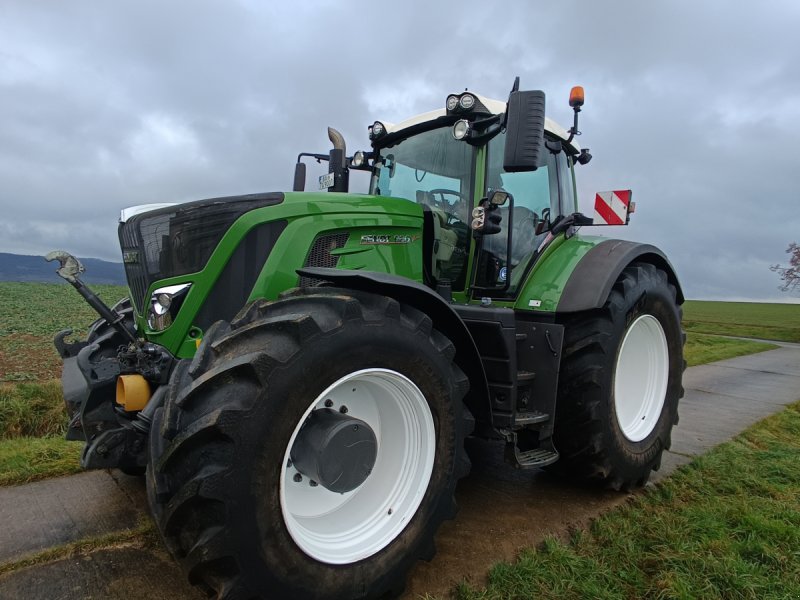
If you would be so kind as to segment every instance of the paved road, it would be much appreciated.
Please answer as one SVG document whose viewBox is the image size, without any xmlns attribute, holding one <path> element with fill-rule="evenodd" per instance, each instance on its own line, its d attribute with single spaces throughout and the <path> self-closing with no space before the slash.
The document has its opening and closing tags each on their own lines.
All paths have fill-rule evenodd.
<svg viewBox="0 0 800 600">
<path fill-rule="evenodd" d="M 406 599 L 428 592 L 444 596 L 463 578 L 480 583 L 492 562 L 513 558 L 520 549 L 534 545 L 547 536 L 564 532 L 627 500 L 627 495 L 567 485 L 543 473 L 518 471 L 502 463 L 502 447 L 477 441 L 469 446 L 474 459 L 473 472 L 460 484 L 457 497 L 461 510 L 457 519 L 444 525 L 437 537 L 438 554 L 431 563 L 420 563 L 411 573 Z M 660 480 L 693 457 L 730 438 L 757 421 L 800 398 L 800 347 L 787 345 L 775 350 L 688 369 L 683 379 L 686 393 L 680 408 L 681 422 L 673 433 L 673 446 L 653 480 Z M 50 546 L 130 526 L 147 509 L 141 482 L 118 474 L 95 472 L 0 490 L 0 564 L 10 562 Z M 34 600 L 123 599 L 137 597 L 195 600 L 205 597 L 186 585 L 176 566 L 162 553 L 120 547 L 19 570 L 0 577 L 0 598 L 21 598 Z"/>
</svg>

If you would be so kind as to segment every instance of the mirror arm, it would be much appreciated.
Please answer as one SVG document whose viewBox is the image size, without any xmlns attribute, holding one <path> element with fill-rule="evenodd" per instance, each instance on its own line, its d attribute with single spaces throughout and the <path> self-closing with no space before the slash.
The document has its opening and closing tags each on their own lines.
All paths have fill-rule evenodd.
<svg viewBox="0 0 800 600">
<path fill-rule="evenodd" d="M 569 145 L 572 141 L 575 136 L 581 133 L 578 129 L 578 114 L 581 110 L 580 106 L 573 107 L 574 113 L 574 121 L 572 126 L 569 131 L 570 134 L 568 139 L 566 140 L 565 144 Z"/>
</svg>

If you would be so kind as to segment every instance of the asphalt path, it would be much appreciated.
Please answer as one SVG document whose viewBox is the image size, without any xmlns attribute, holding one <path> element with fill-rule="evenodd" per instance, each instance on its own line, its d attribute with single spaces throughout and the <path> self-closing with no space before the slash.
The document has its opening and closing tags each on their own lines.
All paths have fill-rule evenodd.
<svg viewBox="0 0 800 600">
<path fill-rule="evenodd" d="M 410 575 L 405 599 L 416 598 L 427 593 L 445 596 L 462 580 L 483 584 L 487 569 L 498 560 L 512 560 L 522 548 L 533 546 L 549 535 L 562 535 L 629 499 L 631 495 L 566 484 L 540 471 L 519 471 L 502 462 L 502 446 L 473 440 L 468 448 L 473 459 L 473 472 L 460 483 L 456 498 L 461 508 L 457 518 L 443 526 L 436 538 L 438 553 L 430 563 L 419 562 Z M 699 454 L 732 437 L 759 420 L 800 399 L 800 345 L 783 343 L 779 349 L 687 369 L 684 378 L 685 396 L 680 405 L 680 422 L 673 432 L 671 450 L 664 455 L 661 468 L 650 480 L 656 483 Z M 147 510 L 142 480 L 115 472 L 97 471 L 19 486 L 0 488 L 0 565 L 14 562 L 51 547 L 132 527 Z M 178 600 L 198 600 L 206 597 L 189 586 L 173 561 L 162 550 L 144 550 L 128 545 L 22 568 L 0 576 L 0 598 L 33 600 L 126 599 L 135 597 Z"/>
</svg>

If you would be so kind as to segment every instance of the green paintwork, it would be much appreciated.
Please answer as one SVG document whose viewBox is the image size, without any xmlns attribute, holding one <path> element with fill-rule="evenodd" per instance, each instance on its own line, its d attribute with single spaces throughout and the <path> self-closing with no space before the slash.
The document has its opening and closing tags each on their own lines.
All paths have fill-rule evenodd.
<svg viewBox="0 0 800 600">
<path fill-rule="evenodd" d="M 339 257 L 337 268 L 391 273 L 422 282 L 422 206 L 404 199 L 351 194 L 286 192 L 283 203 L 250 211 L 238 219 L 225 234 L 202 271 L 155 282 L 148 292 L 164 286 L 188 283 L 192 286 L 174 323 L 161 333 L 150 330 L 143 315 L 138 317 L 138 327 L 150 341 L 163 346 L 180 358 L 192 357 L 203 334 L 193 323 L 221 273 L 243 237 L 254 227 L 266 222 L 285 221 L 286 226 L 262 268 L 248 300 L 277 298 L 280 293 L 298 285 L 296 270 L 302 267 L 316 237 L 325 233 L 348 232 L 350 236 L 345 246 L 332 252 Z M 516 299 L 495 299 L 493 304 L 524 311 L 555 312 L 569 276 L 583 256 L 604 238 L 574 235 L 568 239 L 561 235 L 550 243 L 538 258 L 519 289 Z M 477 148 L 473 186 L 473 206 L 477 206 L 484 194 L 487 151 L 486 146 Z M 402 236 L 403 243 L 372 243 L 362 236 Z M 472 296 L 466 291 L 454 291 L 453 298 L 456 303 L 478 303 L 481 298 Z M 474 242 L 470 236 L 467 272 L 471 275 L 474 261 Z M 577 198 L 566 199 L 577 208 Z M 570 164 L 574 191 L 574 167 Z"/>
<path fill-rule="evenodd" d="M 277 241 L 262 269 L 250 296 L 250 301 L 260 298 L 275 299 L 281 292 L 298 285 L 296 270 L 302 267 L 316 236 L 328 231 L 349 232 L 350 237 L 345 247 L 335 252 L 341 257 L 337 268 L 392 273 L 422 282 L 422 207 L 404 199 L 348 194 L 320 193 L 286 193 L 282 204 L 256 209 L 241 216 L 224 235 L 204 269 L 196 273 L 160 280 L 152 285 L 147 294 L 160 287 L 191 282 L 191 288 L 173 324 L 161 333 L 149 330 L 143 315 L 138 316 L 138 327 L 150 341 L 163 346 L 180 358 L 192 357 L 202 333 L 192 324 L 230 257 L 244 236 L 255 226 L 269 221 L 286 221 L 286 228 Z M 362 235 L 406 236 L 410 240 L 406 243 L 378 244 L 362 244 Z"/>
<path fill-rule="evenodd" d="M 552 241 L 545 249 L 537 260 L 520 289 L 516 300 L 512 307 L 518 310 L 541 312 L 555 312 L 567 281 L 578 263 L 589 250 L 601 242 L 609 239 L 598 236 L 583 236 L 576 234 L 568 239 L 561 235 Z M 540 306 L 531 306 L 530 302 L 540 302 Z"/>
</svg>

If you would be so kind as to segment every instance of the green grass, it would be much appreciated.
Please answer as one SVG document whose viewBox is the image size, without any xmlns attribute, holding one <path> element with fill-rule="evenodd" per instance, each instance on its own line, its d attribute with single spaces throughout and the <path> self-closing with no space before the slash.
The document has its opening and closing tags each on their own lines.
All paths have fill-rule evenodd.
<svg viewBox="0 0 800 600">
<path fill-rule="evenodd" d="M 18 437 L 61 435 L 66 431 L 67 416 L 59 380 L 41 383 L 23 383 L 15 385 L 0 385 L 0 440 Z"/>
<path fill-rule="evenodd" d="M 79 462 L 83 444 L 58 437 L 19 437 L 11 439 L 0 439 L 0 486 L 23 484 L 42 479 L 77 473 L 81 470 Z"/>
<path fill-rule="evenodd" d="M 0 384 L 0 486 L 21 484 L 49 477 L 71 474 L 80 471 L 79 459 L 83 444 L 62 439 L 67 425 L 67 417 L 59 381 L 50 381 L 44 383 Z"/>
<path fill-rule="evenodd" d="M 596 520 L 589 529 L 576 532 L 567 542 L 552 538 L 536 549 L 524 551 L 515 564 L 498 564 L 490 571 L 488 587 L 477 588 L 464 584 L 457 591 L 458 600 L 489 600 L 535 598 L 592 598 L 725 599 L 800 598 L 800 414 L 800 402 L 755 425 L 732 441 L 695 460 L 658 486 L 636 497 L 631 503 Z"/>
<path fill-rule="evenodd" d="M 744 340 L 728 338 L 689 332 L 684 352 L 688 367 L 695 366 L 725 359 L 774 349 L 780 347 L 773 344 Z"/>
<path fill-rule="evenodd" d="M 800 342 L 800 304 L 780 304 L 728 302 L 687 301 L 684 305 L 684 328 L 689 332 L 749 337 L 790 342 Z"/>
<path fill-rule="evenodd" d="M 97 319 L 97 315 L 80 295 L 71 286 L 63 284 L 0 282 L 0 305 L 3 318 L 0 322 L 0 337 L 13 333 L 22 333 L 38 336 L 51 337 L 56 332 L 65 328 L 72 328 L 84 332 L 93 321 Z M 122 286 L 104 285 L 93 285 L 92 290 L 107 304 L 112 305 L 127 294 L 127 288 Z"/>
<path fill-rule="evenodd" d="M 0 382 L 12 382 L 54 379 L 60 375 L 60 360 L 52 343 L 54 335 L 60 330 L 70 328 L 75 331 L 75 336 L 84 336 L 90 324 L 97 319 L 97 315 L 71 286 L 57 284 L 0 282 Z M 107 304 L 112 305 L 127 294 L 127 287 L 105 285 L 91 287 Z"/>
</svg>

